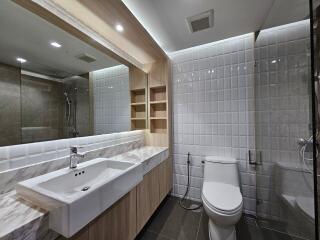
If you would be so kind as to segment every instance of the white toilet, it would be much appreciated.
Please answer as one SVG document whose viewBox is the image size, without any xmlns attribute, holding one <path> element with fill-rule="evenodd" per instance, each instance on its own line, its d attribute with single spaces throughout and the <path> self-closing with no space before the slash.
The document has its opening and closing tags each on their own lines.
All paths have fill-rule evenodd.
<svg viewBox="0 0 320 240">
<path fill-rule="evenodd" d="M 236 159 L 223 157 L 209 156 L 205 158 L 204 176 L 204 180 L 202 192 L 202 198 L 204 209 L 209 218 L 208 228 L 209 230 L 209 238 L 212 240 L 236 240 L 235 224 L 241 219 L 243 204 L 242 196 L 240 189 L 238 167 Z"/>
</svg>

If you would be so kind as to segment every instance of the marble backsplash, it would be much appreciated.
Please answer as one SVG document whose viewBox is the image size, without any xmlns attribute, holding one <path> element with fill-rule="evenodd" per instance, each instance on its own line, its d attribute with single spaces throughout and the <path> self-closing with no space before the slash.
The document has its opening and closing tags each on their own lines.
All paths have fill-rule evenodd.
<svg viewBox="0 0 320 240">
<path fill-rule="evenodd" d="M 9 154 L 15 147 L 24 147 L 26 148 L 25 152 L 30 153 L 17 159 L 0 160 L 0 161 L 20 161 L 21 166 L 14 167 L 3 170 L 0 173 L 0 194 L 3 194 L 13 190 L 17 182 L 19 182 L 34 177 L 53 171 L 66 167 L 69 163 L 69 146 L 74 145 L 79 145 L 83 148 L 79 151 L 85 153 L 85 158 L 81 161 L 87 161 L 99 157 L 110 157 L 144 146 L 144 131 L 133 131 L 131 132 L 126 132 L 79 138 L 73 139 L 52 141 L 40 143 L 27 144 L 14 146 L 5 147 Z M 55 146 L 53 151 L 46 152 L 44 151 L 36 155 L 37 161 L 33 162 L 34 157 L 28 150 L 29 145 L 33 145 L 35 144 L 41 146 L 49 144 Z M 58 148 L 57 146 L 62 144 L 58 141 L 63 141 L 64 148 Z M 0 151 L 3 150 L 1 147 Z"/>
</svg>

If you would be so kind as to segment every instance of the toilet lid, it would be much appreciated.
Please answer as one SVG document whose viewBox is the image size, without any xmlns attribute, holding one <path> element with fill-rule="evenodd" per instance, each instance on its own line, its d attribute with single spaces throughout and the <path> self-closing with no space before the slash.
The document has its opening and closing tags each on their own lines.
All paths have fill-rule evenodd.
<svg viewBox="0 0 320 240">
<path fill-rule="evenodd" d="M 229 184 L 210 182 L 204 182 L 203 187 L 202 194 L 205 199 L 204 199 L 209 206 L 211 208 L 216 209 L 223 212 L 233 212 L 239 210 L 242 206 L 242 196 L 239 187 L 236 187 Z"/>
</svg>

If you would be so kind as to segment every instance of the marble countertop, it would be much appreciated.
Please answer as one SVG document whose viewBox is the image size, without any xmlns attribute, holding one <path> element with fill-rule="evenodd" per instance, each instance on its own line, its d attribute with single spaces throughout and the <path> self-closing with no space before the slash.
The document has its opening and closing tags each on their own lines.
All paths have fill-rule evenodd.
<svg viewBox="0 0 320 240">
<path fill-rule="evenodd" d="M 141 163 L 143 167 L 144 173 L 145 174 L 151 170 L 153 168 L 169 157 L 169 155 L 168 148 L 164 147 L 143 146 L 145 147 L 135 149 L 122 154 L 117 155 L 113 157 L 112 158 L 112 159 L 121 161 L 122 160 L 124 161 L 139 162 Z"/>
<path fill-rule="evenodd" d="M 10 192 L 2 195 L 0 195 L 0 240 L 27 239 L 49 239 L 47 240 L 55 239 L 58 235 L 48 229 L 48 213 L 45 211 L 18 197 L 15 191 Z M 138 162 L 142 163 L 144 174 L 146 173 L 166 159 L 168 158 L 168 148 L 164 147 L 160 147 L 145 146 L 111 157 L 111 159 Z"/>
</svg>

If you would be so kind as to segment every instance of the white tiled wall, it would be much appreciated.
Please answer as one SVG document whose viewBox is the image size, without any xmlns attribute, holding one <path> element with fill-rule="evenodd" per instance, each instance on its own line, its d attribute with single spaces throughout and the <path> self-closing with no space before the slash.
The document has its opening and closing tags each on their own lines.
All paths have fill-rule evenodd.
<svg viewBox="0 0 320 240">
<path fill-rule="evenodd" d="M 129 71 L 127 66 L 123 65 L 120 65 L 96 71 L 93 72 L 93 84 L 94 106 L 94 122 L 95 134 L 102 134 L 115 132 L 128 131 L 130 130 L 130 110 L 129 87 Z"/>
<path fill-rule="evenodd" d="M 200 200 L 203 177 L 203 168 L 201 161 L 205 155 L 232 156 L 239 160 L 239 165 L 245 213 L 256 214 L 256 197 L 263 201 L 258 206 L 259 214 L 263 214 L 273 217 L 279 216 L 279 206 L 274 198 L 273 187 L 274 183 L 272 166 L 278 161 L 299 161 L 296 145 L 296 137 L 308 137 L 309 111 L 308 81 L 310 77 L 309 32 L 309 20 L 261 31 L 256 43 L 254 43 L 254 34 L 249 34 L 176 52 L 171 55 L 173 74 L 172 78 L 173 110 L 174 195 L 181 196 L 185 192 L 187 180 L 187 152 L 191 153 L 192 157 L 190 198 Z M 265 167 L 257 171 L 247 161 L 249 149 L 255 149 L 257 144 L 257 150 L 262 150 L 262 158 Z"/>
<path fill-rule="evenodd" d="M 173 147 L 174 161 L 174 194 L 180 196 L 185 193 L 187 178 L 187 168 L 186 161 L 188 152 L 192 153 L 191 184 L 190 197 L 195 200 L 200 200 L 203 175 L 203 168 L 201 161 L 205 155 L 230 156 L 239 159 L 245 210 L 249 213 L 255 213 L 255 175 L 246 163 L 248 148 L 254 148 L 254 70 L 254 53 L 253 49 L 254 37 L 253 33 L 176 52 L 171 55 L 173 71 L 172 85 L 173 99 L 173 135 L 174 143 Z"/>
</svg>

